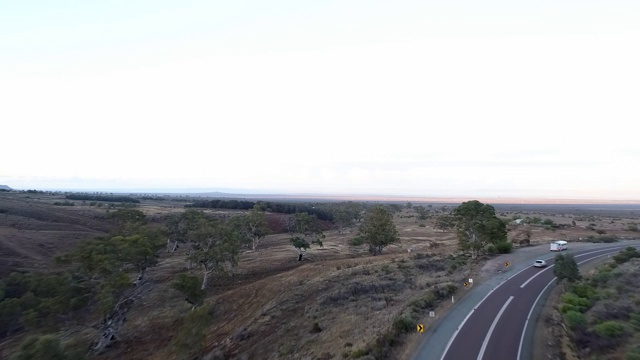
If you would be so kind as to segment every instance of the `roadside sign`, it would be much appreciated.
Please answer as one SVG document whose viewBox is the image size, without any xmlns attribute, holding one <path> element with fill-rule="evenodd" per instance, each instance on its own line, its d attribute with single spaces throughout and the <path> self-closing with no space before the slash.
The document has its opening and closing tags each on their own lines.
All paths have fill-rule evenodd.
<svg viewBox="0 0 640 360">
<path fill-rule="evenodd" d="M 421 333 L 424 332 L 424 325 L 422 324 L 418 324 L 417 327 L 417 331 Z"/>
</svg>

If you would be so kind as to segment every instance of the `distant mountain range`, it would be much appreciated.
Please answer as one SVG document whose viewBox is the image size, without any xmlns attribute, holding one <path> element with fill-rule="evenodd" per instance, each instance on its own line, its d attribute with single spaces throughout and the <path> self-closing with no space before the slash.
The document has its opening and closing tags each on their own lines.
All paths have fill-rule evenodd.
<svg viewBox="0 0 640 360">
<path fill-rule="evenodd" d="M 13 189 L 6 185 L 0 185 L 0 190 L 6 190 L 10 191 L 13 190 Z"/>
</svg>

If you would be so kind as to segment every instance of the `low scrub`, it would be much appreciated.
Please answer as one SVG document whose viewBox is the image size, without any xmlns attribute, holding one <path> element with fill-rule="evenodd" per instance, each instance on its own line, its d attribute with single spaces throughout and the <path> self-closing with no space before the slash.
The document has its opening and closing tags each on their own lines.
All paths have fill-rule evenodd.
<svg viewBox="0 0 640 360">
<path fill-rule="evenodd" d="M 583 241 L 593 243 L 609 243 L 618 242 L 617 238 L 611 235 L 601 235 L 599 236 L 590 236 L 584 239 Z"/>
<path fill-rule="evenodd" d="M 609 338 L 617 338 L 622 336 L 625 331 L 625 327 L 621 323 L 614 321 L 607 321 L 602 323 L 595 326 L 594 330 L 596 334 L 602 337 Z"/>
<path fill-rule="evenodd" d="M 513 244 L 509 242 L 497 242 L 495 245 L 498 252 L 498 253 L 502 254 L 506 254 L 511 252 L 512 250 Z"/>
</svg>

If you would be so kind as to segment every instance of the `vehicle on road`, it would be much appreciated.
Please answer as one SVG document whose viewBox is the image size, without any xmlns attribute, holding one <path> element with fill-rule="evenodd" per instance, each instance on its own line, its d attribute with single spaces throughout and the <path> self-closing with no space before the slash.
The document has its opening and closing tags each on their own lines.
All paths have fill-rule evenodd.
<svg viewBox="0 0 640 360">
<path fill-rule="evenodd" d="M 547 265 L 546 261 L 544 260 L 535 260 L 533 266 L 536 267 L 546 267 Z"/>
<path fill-rule="evenodd" d="M 567 250 L 568 248 L 568 243 L 565 241 L 555 241 L 550 244 L 550 251 L 558 251 Z"/>
</svg>

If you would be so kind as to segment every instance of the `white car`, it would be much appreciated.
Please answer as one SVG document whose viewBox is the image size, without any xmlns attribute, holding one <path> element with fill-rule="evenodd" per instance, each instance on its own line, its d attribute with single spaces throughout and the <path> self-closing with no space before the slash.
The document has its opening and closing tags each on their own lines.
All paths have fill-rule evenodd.
<svg viewBox="0 0 640 360">
<path fill-rule="evenodd" d="M 542 267 L 546 267 L 547 265 L 546 261 L 542 260 L 535 260 L 533 266 L 541 268 Z"/>
</svg>

